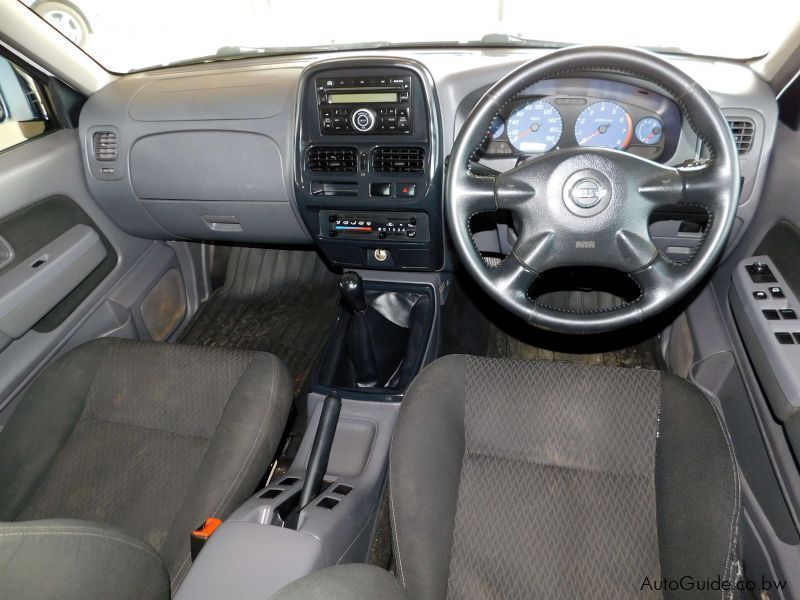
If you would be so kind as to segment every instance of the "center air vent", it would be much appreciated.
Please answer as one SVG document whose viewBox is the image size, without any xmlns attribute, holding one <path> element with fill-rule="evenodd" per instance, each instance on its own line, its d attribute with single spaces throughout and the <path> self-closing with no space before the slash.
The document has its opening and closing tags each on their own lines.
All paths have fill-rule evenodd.
<svg viewBox="0 0 800 600">
<path fill-rule="evenodd" d="M 732 132 L 737 150 L 740 155 L 748 152 L 752 146 L 755 130 L 754 124 L 752 120 L 744 118 L 729 119 L 728 123 Z"/>
<path fill-rule="evenodd" d="M 117 133 L 110 131 L 98 131 L 93 134 L 93 148 L 94 158 L 99 161 L 113 161 L 118 159 L 118 146 Z"/>
<path fill-rule="evenodd" d="M 357 164 L 357 152 L 356 148 L 350 147 L 336 147 L 316 146 L 309 149 L 307 156 L 308 167 L 310 171 L 319 172 L 346 173 L 355 173 Z"/>
<path fill-rule="evenodd" d="M 424 149 L 419 147 L 379 147 L 374 150 L 372 157 L 372 167 L 377 172 L 402 173 L 420 173 L 424 171 L 424 160 L 425 156 Z"/>
</svg>

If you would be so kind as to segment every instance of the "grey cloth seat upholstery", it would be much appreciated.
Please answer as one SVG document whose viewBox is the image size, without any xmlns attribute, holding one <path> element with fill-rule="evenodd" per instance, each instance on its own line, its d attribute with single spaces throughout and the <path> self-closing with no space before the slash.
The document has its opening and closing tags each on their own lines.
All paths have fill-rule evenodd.
<svg viewBox="0 0 800 600">
<path fill-rule="evenodd" d="M 717 589 L 662 590 L 663 581 L 735 580 L 738 575 L 740 497 L 737 466 L 724 424 L 708 397 L 684 380 L 657 371 L 457 356 L 448 356 L 433 363 L 415 380 L 402 405 L 391 449 L 389 482 L 396 580 L 377 576 L 373 567 L 362 566 L 347 574 L 348 589 L 340 595 L 328 594 L 328 600 L 394 597 L 465 600 L 491 598 L 728 598 Z M 318 597 L 309 592 L 309 579 L 318 588 L 342 588 L 337 566 L 285 587 L 273 598 L 283 600 Z"/>
<path fill-rule="evenodd" d="M 169 597 L 169 581 L 175 590 L 190 566 L 189 533 L 210 516 L 224 518 L 252 493 L 265 473 L 281 437 L 291 404 L 291 382 L 287 370 L 275 356 L 265 353 L 101 338 L 69 352 L 47 367 L 25 392 L 0 437 L 0 522 L 0 570 L 2 586 L 25 585 L 27 575 L 57 565 L 60 554 L 77 582 L 69 582 L 82 592 L 75 597 L 68 594 L 28 593 L 21 597 L 140 598 Z M 132 570 L 139 588 L 115 590 L 114 595 L 104 595 L 108 582 L 130 581 Z"/>
</svg>

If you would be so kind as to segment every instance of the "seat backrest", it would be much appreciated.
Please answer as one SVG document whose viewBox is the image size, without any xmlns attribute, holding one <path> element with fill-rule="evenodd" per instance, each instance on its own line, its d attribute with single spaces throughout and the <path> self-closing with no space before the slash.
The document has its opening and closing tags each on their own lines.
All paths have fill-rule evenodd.
<svg viewBox="0 0 800 600">
<path fill-rule="evenodd" d="M 737 566 L 739 502 L 737 470 L 726 432 L 713 406 L 699 390 L 679 379 L 654 371 L 592 367 L 567 363 L 518 361 L 449 355 L 433 364 L 415 381 L 403 404 L 391 452 L 390 487 L 396 566 L 399 578 L 412 597 L 441 599 L 550 597 L 561 598 L 615 598 L 659 596 L 661 579 L 734 577 Z M 693 597 L 680 589 L 674 597 Z"/>
</svg>

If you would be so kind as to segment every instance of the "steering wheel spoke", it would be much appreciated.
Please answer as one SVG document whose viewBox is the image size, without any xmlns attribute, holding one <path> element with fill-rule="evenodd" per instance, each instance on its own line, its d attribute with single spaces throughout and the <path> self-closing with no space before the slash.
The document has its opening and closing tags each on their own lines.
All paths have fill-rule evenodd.
<svg viewBox="0 0 800 600">
<path fill-rule="evenodd" d="M 498 292 L 507 297 L 527 302 L 527 291 L 539 275 L 520 261 L 513 251 L 507 256 L 495 267 L 487 268 L 487 278 Z"/>
<path fill-rule="evenodd" d="M 470 172 L 463 180 L 464 187 L 459 201 L 461 211 L 467 222 L 474 215 L 483 212 L 490 212 L 498 209 L 496 198 L 497 176 L 487 172 L 488 173 L 477 175 Z"/>
<path fill-rule="evenodd" d="M 638 301 L 644 303 L 656 301 L 662 302 L 668 299 L 670 295 L 674 293 L 672 283 L 676 281 L 687 267 L 671 262 L 659 253 L 651 263 L 641 270 L 629 274 L 641 291 L 641 296 Z"/>
<path fill-rule="evenodd" d="M 678 169 L 683 183 L 683 203 L 701 206 L 713 214 L 721 210 L 726 200 L 725 195 L 726 181 L 730 180 L 731 174 L 715 168 L 713 162 L 708 162 L 702 166 Z"/>
<path fill-rule="evenodd" d="M 638 190 L 639 194 L 650 202 L 651 210 L 654 211 L 676 205 L 690 205 L 699 206 L 712 213 L 717 211 L 724 200 L 720 193 L 727 176 L 714 167 L 714 163 L 710 161 L 697 166 L 675 168 L 653 163 L 651 168 L 652 174 L 641 183 Z"/>
</svg>

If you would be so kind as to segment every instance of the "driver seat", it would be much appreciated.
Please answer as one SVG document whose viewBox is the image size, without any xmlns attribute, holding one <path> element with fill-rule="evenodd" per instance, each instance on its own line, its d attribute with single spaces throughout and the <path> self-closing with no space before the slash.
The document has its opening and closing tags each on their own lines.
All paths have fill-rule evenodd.
<svg viewBox="0 0 800 600">
<path fill-rule="evenodd" d="M 720 589 L 663 589 L 663 581 L 735 580 L 739 575 L 739 530 L 740 498 L 737 466 L 727 430 L 714 405 L 701 391 L 680 378 L 656 371 L 451 355 L 434 362 L 416 379 L 403 402 L 393 440 L 390 462 L 390 502 L 396 576 L 370 565 L 349 565 L 320 570 L 283 588 L 273 598 L 283 600 L 398 598 L 455 600 L 545 598 L 728 598 Z"/>
</svg>

